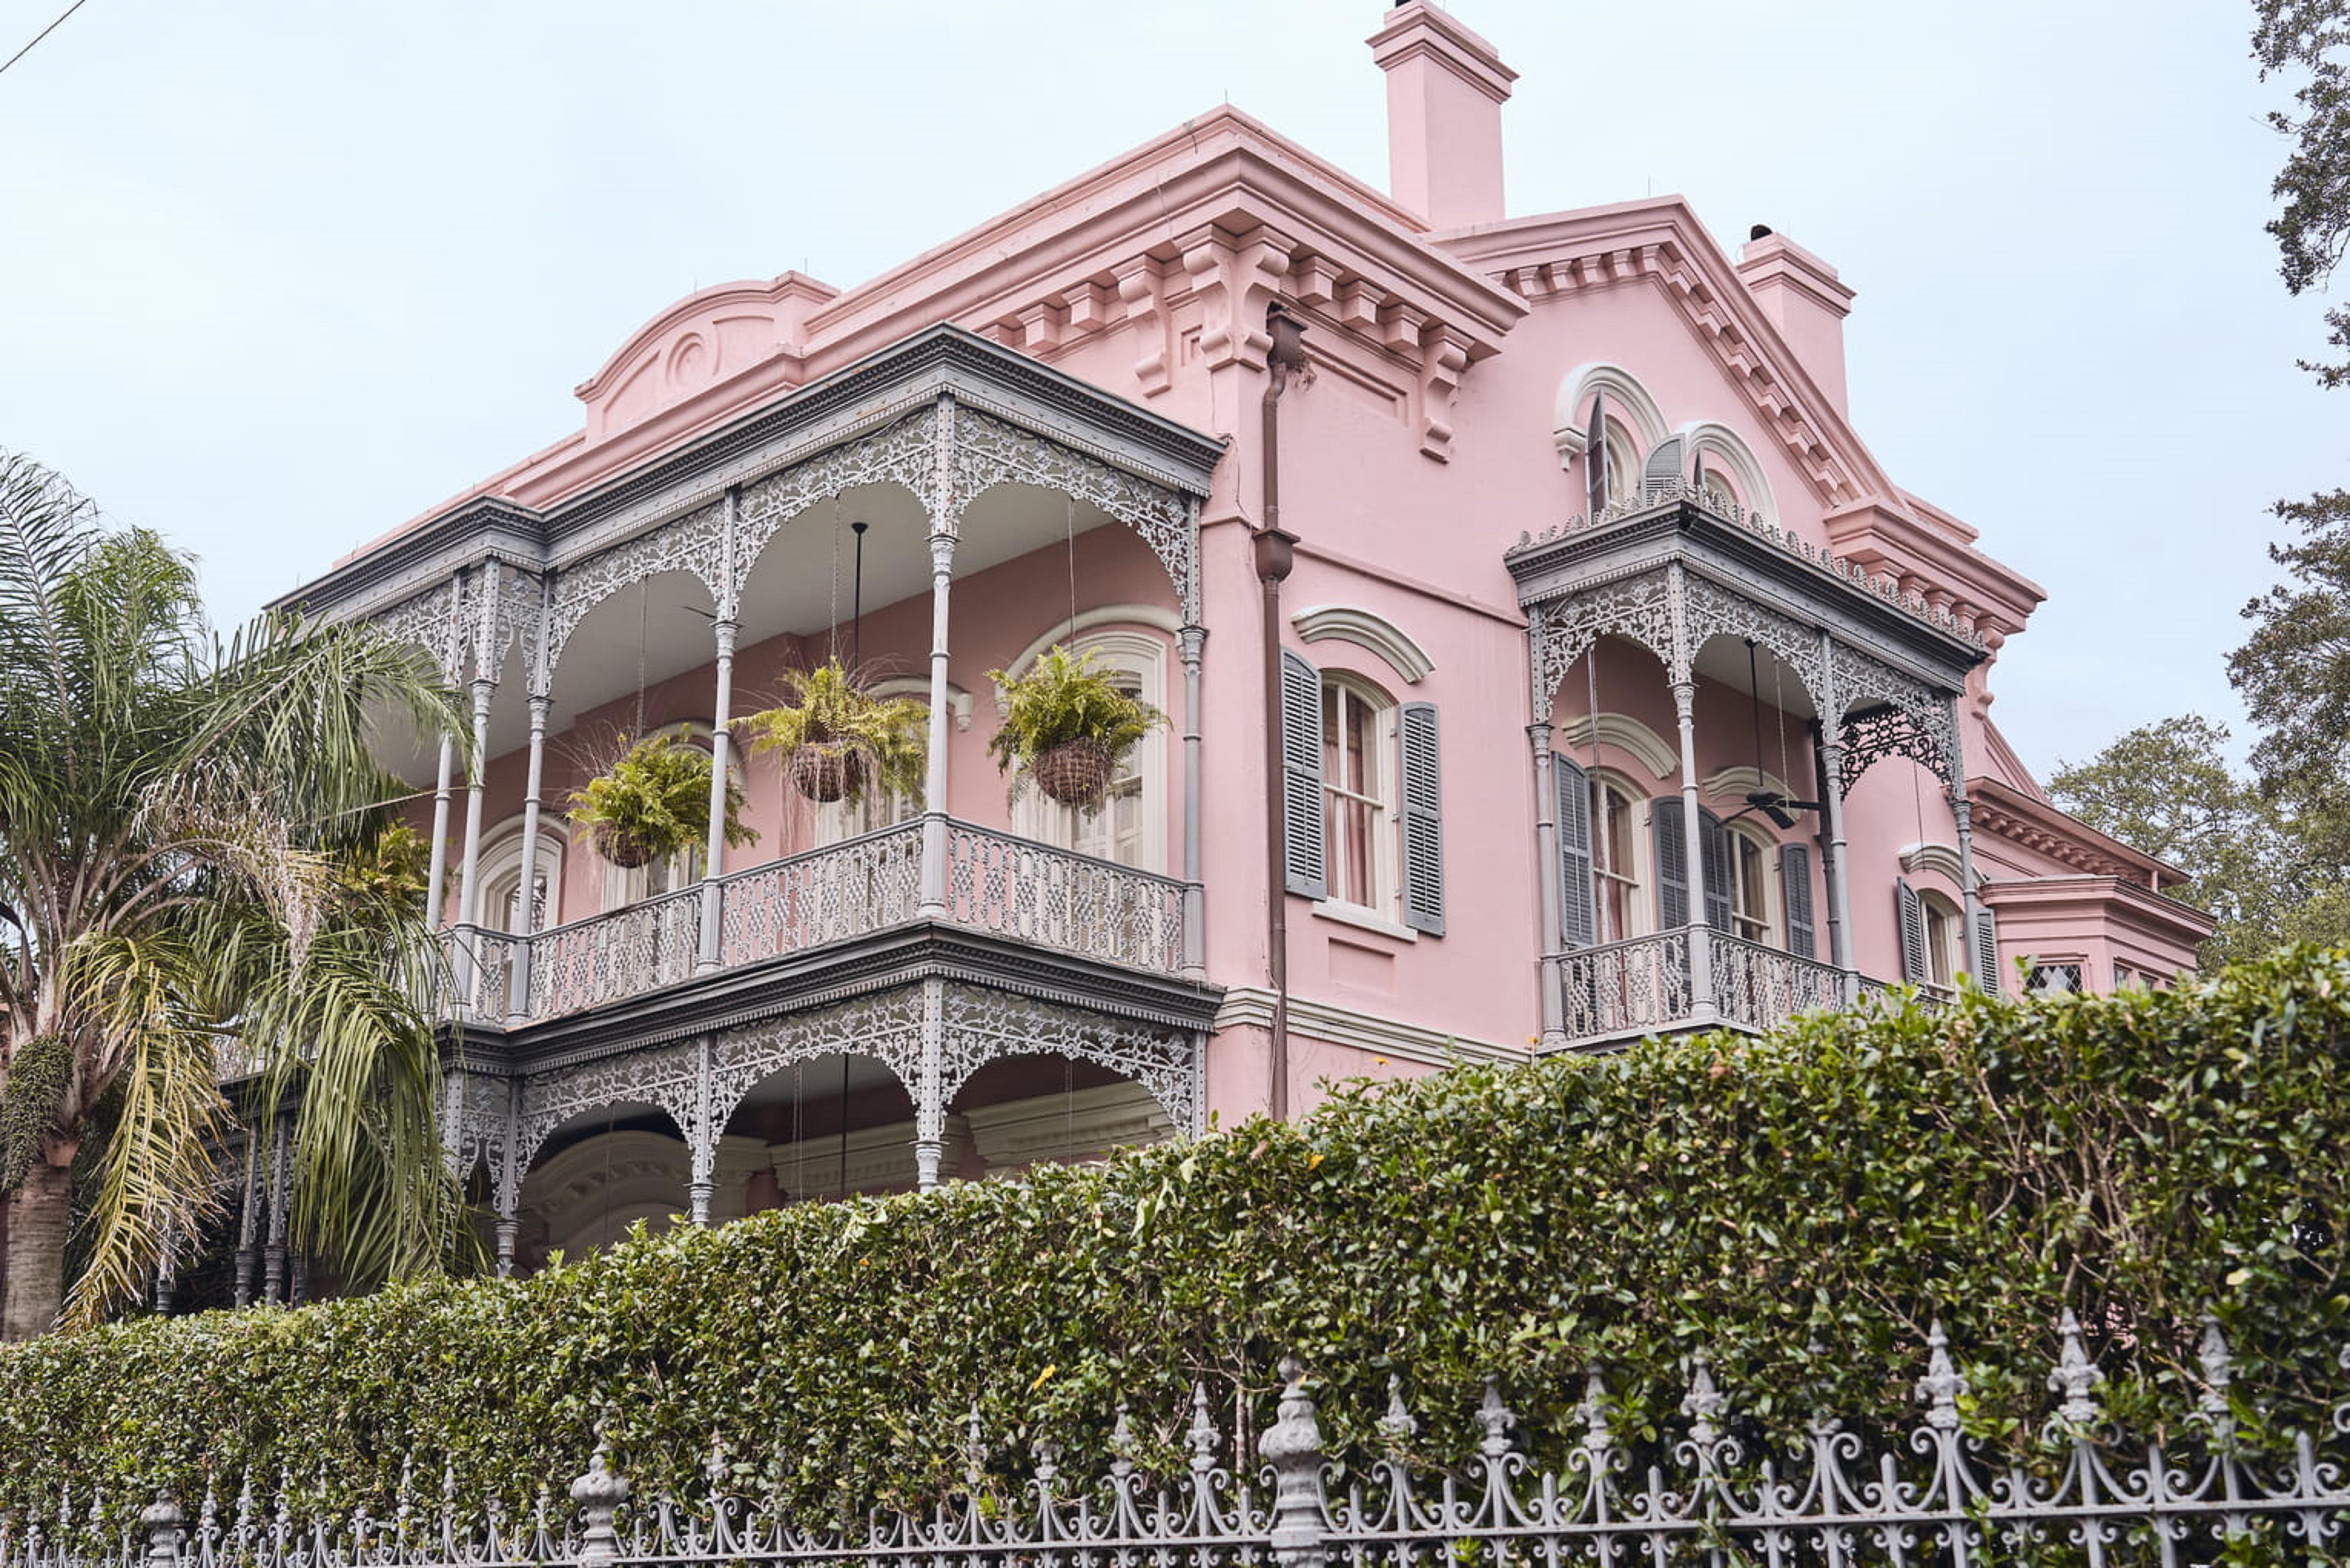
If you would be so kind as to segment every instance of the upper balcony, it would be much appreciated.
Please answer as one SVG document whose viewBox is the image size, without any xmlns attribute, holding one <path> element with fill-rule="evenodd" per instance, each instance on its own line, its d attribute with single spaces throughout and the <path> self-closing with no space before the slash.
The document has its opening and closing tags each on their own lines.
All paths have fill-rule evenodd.
<svg viewBox="0 0 2350 1568">
<path fill-rule="evenodd" d="M 1185 973 L 1185 886 L 1181 881 L 951 819 L 945 822 L 946 886 L 942 908 L 925 909 L 921 884 L 926 823 L 914 821 L 717 877 L 691 887 L 525 936 L 461 925 L 446 933 L 454 984 L 450 1011 L 463 1020 L 515 1030 L 683 985 L 698 975 L 745 970 L 772 961 L 838 951 L 861 939 L 931 922 L 1170 981 Z"/>
</svg>

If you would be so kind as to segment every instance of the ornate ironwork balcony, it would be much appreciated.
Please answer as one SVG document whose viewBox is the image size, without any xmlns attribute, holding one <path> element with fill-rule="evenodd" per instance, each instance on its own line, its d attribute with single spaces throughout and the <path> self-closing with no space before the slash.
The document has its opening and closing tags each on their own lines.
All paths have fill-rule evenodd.
<svg viewBox="0 0 2350 1568">
<path fill-rule="evenodd" d="M 915 821 L 726 876 L 714 882 L 717 924 L 714 963 L 703 963 L 704 887 L 685 888 L 523 938 L 463 927 L 445 933 L 452 981 L 443 1004 L 451 1014 L 483 1023 L 529 1024 L 676 986 L 703 969 L 731 970 L 906 926 L 920 919 L 924 824 Z M 1185 885 L 1180 881 L 951 820 L 946 824 L 947 893 L 942 922 L 1055 951 L 1169 977 L 1183 969 Z"/>
<path fill-rule="evenodd" d="M 1683 928 L 1554 955 L 1562 991 L 1565 1033 L 1572 1044 L 1587 1045 L 1627 1040 L 1659 1031 L 1719 1024 L 1761 1032 L 1804 1012 L 1845 1005 L 1846 978 L 1831 965 L 1752 942 L 1707 926 Z M 1700 1004 L 1691 962 L 1691 939 L 1704 941 L 1712 991 L 1711 1009 Z M 1879 982 L 1862 981 L 1863 989 L 1886 990 Z"/>
</svg>

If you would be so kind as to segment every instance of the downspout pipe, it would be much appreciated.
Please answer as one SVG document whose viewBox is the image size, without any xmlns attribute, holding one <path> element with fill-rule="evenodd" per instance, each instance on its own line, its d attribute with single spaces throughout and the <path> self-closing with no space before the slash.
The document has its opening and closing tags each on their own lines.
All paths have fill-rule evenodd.
<svg viewBox="0 0 2350 1568">
<path fill-rule="evenodd" d="M 1262 400 L 1262 523 L 1252 540 L 1254 568 L 1261 586 L 1264 714 L 1267 947 L 1268 978 L 1274 999 L 1269 1046 L 1267 1114 L 1276 1120 L 1286 1120 L 1289 1113 L 1288 986 L 1288 939 L 1286 915 L 1286 818 L 1283 747 L 1280 587 L 1292 571 L 1297 536 L 1280 526 L 1278 404 L 1293 376 L 1307 368 L 1302 339 L 1305 323 L 1276 303 L 1268 309 L 1267 384 Z"/>
</svg>

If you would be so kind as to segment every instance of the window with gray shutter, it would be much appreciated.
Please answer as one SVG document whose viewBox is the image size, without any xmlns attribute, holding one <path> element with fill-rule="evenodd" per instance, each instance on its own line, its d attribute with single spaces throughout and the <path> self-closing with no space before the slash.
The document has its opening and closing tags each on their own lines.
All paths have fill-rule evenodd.
<svg viewBox="0 0 2350 1568">
<path fill-rule="evenodd" d="M 1781 846 L 1780 864 L 1787 951 L 1805 959 L 1816 959 L 1816 941 L 1809 846 L 1789 843 Z"/>
<path fill-rule="evenodd" d="M 1986 992 L 1996 992 L 2002 989 L 1997 949 L 1995 916 L 1990 909 L 1978 907 L 1972 935 L 1971 965 L 1977 985 Z"/>
<path fill-rule="evenodd" d="M 1440 806 L 1440 753 L 1436 706 L 1427 702 L 1411 702 L 1399 709 L 1399 743 L 1401 778 L 1402 904 L 1405 925 L 1413 929 L 1440 937 L 1445 930 Z"/>
<path fill-rule="evenodd" d="M 1732 870 L 1728 829 L 1711 811 L 1700 808 L 1700 873 L 1704 882 L 1703 899 L 1707 923 L 1717 929 L 1734 934 Z"/>
<path fill-rule="evenodd" d="M 1595 520 L 1609 500 L 1612 477 L 1609 473 L 1603 394 L 1595 393 L 1586 436 L 1586 470 L 1587 515 Z"/>
<path fill-rule="evenodd" d="M 1324 823 L 1320 676 L 1314 667 L 1286 649 L 1281 653 L 1282 737 L 1285 887 L 1289 892 L 1317 899 L 1328 897 Z"/>
<path fill-rule="evenodd" d="M 1569 950 L 1590 947 L 1597 940 L 1594 889 L 1590 782 L 1586 771 L 1563 754 L 1553 753 L 1553 775 L 1556 810 L 1563 944 Z"/>
<path fill-rule="evenodd" d="M 1690 900 L 1687 875 L 1686 824 L 1683 802 L 1677 796 L 1663 796 L 1650 802 L 1653 855 L 1657 877 L 1659 929 L 1669 930 L 1690 924 Z"/>
<path fill-rule="evenodd" d="M 1896 879 L 1897 908 L 1902 977 L 1905 982 L 1914 985 L 1926 984 L 1929 978 L 1924 906 L 1918 892 L 1905 879 Z"/>
<path fill-rule="evenodd" d="M 1644 465 L 1642 483 L 1644 499 L 1654 500 L 1681 483 L 1683 479 L 1681 470 L 1684 439 L 1677 435 L 1666 439 L 1652 449 Z"/>
</svg>

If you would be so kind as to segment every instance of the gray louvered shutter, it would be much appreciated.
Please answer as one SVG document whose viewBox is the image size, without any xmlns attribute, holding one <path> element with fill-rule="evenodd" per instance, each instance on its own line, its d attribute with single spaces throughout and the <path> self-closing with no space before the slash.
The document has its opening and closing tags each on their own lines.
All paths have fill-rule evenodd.
<svg viewBox="0 0 2350 1568">
<path fill-rule="evenodd" d="M 1555 753 L 1552 759 L 1556 810 L 1563 946 L 1571 950 L 1593 946 L 1596 940 L 1589 778 L 1584 770 L 1564 755 Z"/>
<path fill-rule="evenodd" d="M 1440 937 L 1445 931 L 1443 861 L 1440 817 L 1440 757 L 1437 709 L 1431 702 L 1405 703 L 1398 711 L 1401 765 L 1403 903 L 1404 922 L 1412 929 Z"/>
<path fill-rule="evenodd" d="M 1975 981 L 1979 987 L 1986 992 L 1996 992 L 2001 990 L 2001 968 L 1998 957 L 1995 916 L 1989 908 L 1978 907 L 1974 919 L 1971 961 Z"/>
<path fill-rule="evenodd" d="M 1659 443 L 1648 454 L 1644 466 L 1642 483 L 1644 499 L 1653 500 L 1679 484 L 1682 479 L 1681 465 L 1685 444 L 1683 437 L 1672 436 Z"/>
<path fill-rule="evenodd" d="M 1586 435 L 1586 469 L 1587 516 L 1596 519 L 1609 499 L 1610 483 L 1604 410 L 1604 395 L 1596 392 Z"/>
<path fill-rule="evenodd" d="M 1902 979 L 1909 984 L 1925 984 L 1929 975 L 1926 946 L 1926 936 L 1923 903 L 1918 892 L 1906 879 L 1897 879 L 1896 888 Z"/>
<path fill-rule="evenodd" d="M 1804 845 L 1789 844 L 1781 846 L 1780 867 L 1786 934 L 1786 950 L 1805 959 L 1816 958 L 1816 940 L 1809 848 Z"/>
<path fill-rule="evenodd" d="M 1281 663 L 1285 884 L 1288 891 L 1319 900 L 1328 896 L 1325 842 L 1321 682 L 1315 668 L 1293 652 L 1284 649 Z"/>
<path fill-rule="evenodd" d="M 1701 875 L 1704 882 L 1703 898 L 1707 923 L 1719 930 L 1734 933 L 1732 874 L 1729 830 L 1712 812 L 1700 808 Z"/>
<path fill-rule="evenodd" d="M 1651 801 L 1652 841 L 1658 889 L 1657 907 L 1659 930 L 1669 930 L 1690 924 L 1690 901 L 1687 877 L 1687 857 L 1684 805 L 1679 797 L 1667 796 Z"/>
</svg>

